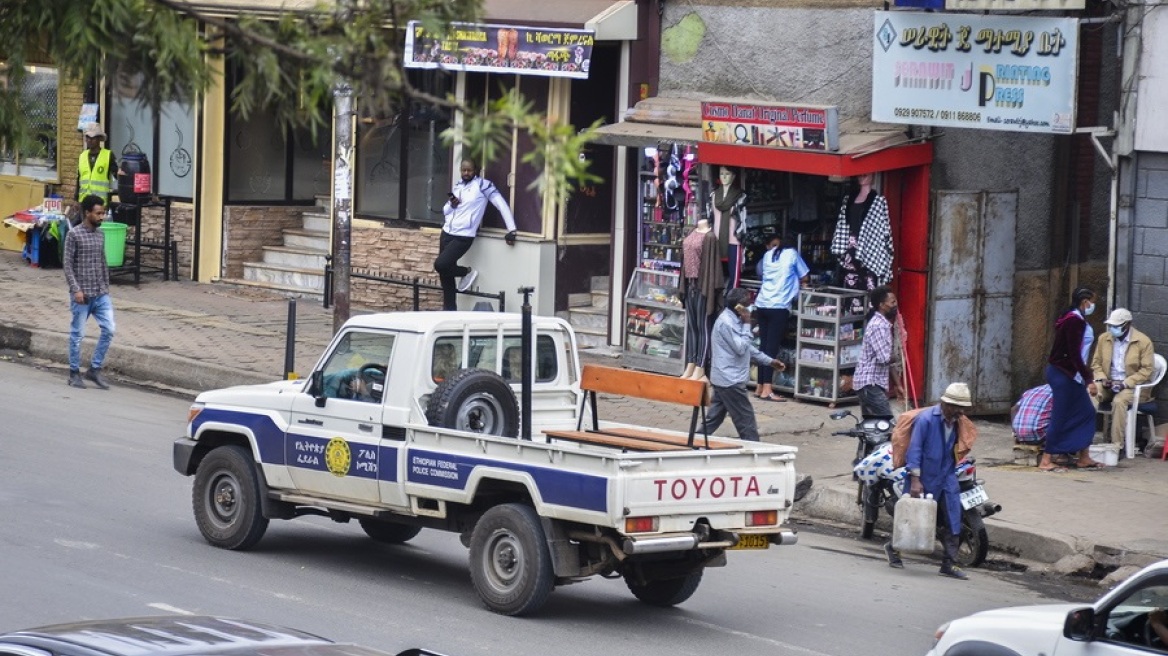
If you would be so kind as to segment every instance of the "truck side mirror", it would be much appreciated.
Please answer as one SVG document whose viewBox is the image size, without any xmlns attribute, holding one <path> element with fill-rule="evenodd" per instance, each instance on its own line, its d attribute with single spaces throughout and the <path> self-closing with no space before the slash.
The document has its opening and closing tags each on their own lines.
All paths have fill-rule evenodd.
<svg viewBox="0 0 1168 656">
<path fill-rule="evenodd" d="M 1095 631 L 1095 615 L 1091 606 L 1072 610 L 1067 615 L 1064 625 L 1063 635 L 1072 641 L 1087 642 L 1093 640 Z"/>
<path fill-rule="evenodd" d="M 308 393 L 315 398 L 315 403 L 316 407 L 324 407 L 326 402 L 326 398 L 323 393 L 324 386 L 323 381 L 323 371 L 317 370 L 312 373 Z"/>
</svg>

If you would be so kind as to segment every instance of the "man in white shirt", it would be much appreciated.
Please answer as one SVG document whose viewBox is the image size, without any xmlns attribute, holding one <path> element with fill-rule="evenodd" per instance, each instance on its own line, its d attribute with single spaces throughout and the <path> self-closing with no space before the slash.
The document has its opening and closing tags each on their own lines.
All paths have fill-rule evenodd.
<svg viewBox="0 0 1168 656">
<path fill-rule="evenodd" d="M 462 160 L 460 167 L 461 181 L 454 186 L 443 209 L 445 219 L 440 239 L 439 253 L 434 263 L 434 270 L 438 272 L 443 290 L 443 310 L 456 310 L 457 291 L 465 291 L 472 286 L 478 274 L 477 270 L 459 265 L 458 261 L 471 247 L 481 224 L 488 201 L 497 208 L 508 230 L 505 240 L 508 245 L 515 245 L 516 227 L 511 211 L 503 197 L 493 183 L 478 176 L 478 167 L 470 160 Z M 456 287 L 455 278 L 461 278 Z"/>
</svg>

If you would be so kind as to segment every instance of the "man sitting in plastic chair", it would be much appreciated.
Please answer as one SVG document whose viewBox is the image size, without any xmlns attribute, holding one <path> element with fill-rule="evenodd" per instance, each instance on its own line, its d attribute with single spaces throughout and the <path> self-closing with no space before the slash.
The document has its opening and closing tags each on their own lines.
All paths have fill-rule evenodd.
<svg viewBox="0 0 1168 656">
<path fill-rule="evenodd" d="M 1129 427 L 1129 409 L 1134 405 L 1148 404 L 1152 399 L 1152 388 L 1163 374 L 1162 368 L 1157 377 L 1153 344 L 1149 337 L 1132 326 L 1133 316 L 1126 308 L 1115 308 L 1105 322 L 1108 330 L 1099 336 L 1091 363 L 1094 380 L 1097 390 L 1096 401 L 1104 411 L 1110 402 L 1111 414 L 1110 444 L 1126 445 L 1128 458 L 1133 455 L 1135 425 Z M 1129 439 L 1129 431 L 1133 437 Z"/>
</svg>

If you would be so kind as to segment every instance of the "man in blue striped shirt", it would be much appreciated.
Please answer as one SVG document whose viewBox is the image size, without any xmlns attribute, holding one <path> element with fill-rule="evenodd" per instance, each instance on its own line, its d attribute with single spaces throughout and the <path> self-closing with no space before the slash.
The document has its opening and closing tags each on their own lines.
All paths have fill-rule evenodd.
<svg viewBox="0 0 1168 656">
<path fill-rule="evenodd" d="M 896 320 L 898 304 L 895 294 L 887 287 L 880 286 L 870 292 L 872 315 L 865 327 L 860 358 L 855 370 L 853 384 L 860 402 L 862 415 L 866 417 L 892 417 L 892 412 L 887 393 L 890 377 L 890 367 L 895 355 L 892 322 Z"/>
</svg>

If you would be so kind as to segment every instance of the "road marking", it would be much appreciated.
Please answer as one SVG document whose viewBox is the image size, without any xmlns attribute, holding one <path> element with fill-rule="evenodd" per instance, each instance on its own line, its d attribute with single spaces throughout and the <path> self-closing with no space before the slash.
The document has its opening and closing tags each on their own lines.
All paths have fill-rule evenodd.
<svg viewBox="0 0 1168 656">
<path fill-rule="evenodd" d="M 148 607 L 158 610 L 180 615 L 194 615 L 196 613 L 163 603 L 156 602 L 154 603 L 147 604 Z"/>
<path fill-rule="evenodd" d="M 794 653 L 803 654 L 807 656 L 835 656 L 800 646 L 742 631 L 731 629 L 715 624 L 694 619 L 686 619 L 685 622 L 705 628 L 732 635 L 736 637 L 748 638 L 764 642 L 782 649 L 784 653 Z"/>
<path fill-rule="evenodd" d="M 101 548 L 99 544 L 89 542 L 68 540 L 58 538 L 53 541 L 60 546 L 68 548 L 90 550 Z"/>
</svg>

